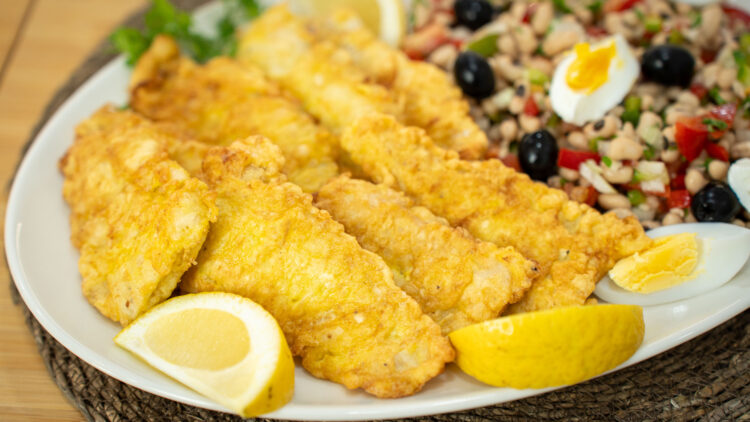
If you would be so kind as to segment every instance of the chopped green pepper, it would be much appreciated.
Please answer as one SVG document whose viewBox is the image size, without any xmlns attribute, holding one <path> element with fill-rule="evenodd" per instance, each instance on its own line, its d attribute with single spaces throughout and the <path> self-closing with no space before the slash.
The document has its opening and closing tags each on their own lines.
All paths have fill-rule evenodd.
<svg viewBox="0 0 750 422">
<path fill-rule="evenodd" d="M 627 192 L 627 196 L 630 202 L 631 206 L 637 206 L 645 202 L 646 199 L 644 194 L 641 191 L 637 190 L 630 190 Z"/>
<path fill-rule="evenodd" d="M 631 123 L 635 126 L 637 126 L 640 116 L 641 101 L 640 97 L 636 96 L 630 96 L 626 98 L 624 105 L 625 110 L 621 116 L 622 120 Z"/>
<path fill-rule="evenodd" d="M 484 57 L 490 57 L 495 54 L 498 50 L 497 44 L 498 34 L 489 34 L 468 44 L 466 48 L 479 54 Z"/>
</svg>

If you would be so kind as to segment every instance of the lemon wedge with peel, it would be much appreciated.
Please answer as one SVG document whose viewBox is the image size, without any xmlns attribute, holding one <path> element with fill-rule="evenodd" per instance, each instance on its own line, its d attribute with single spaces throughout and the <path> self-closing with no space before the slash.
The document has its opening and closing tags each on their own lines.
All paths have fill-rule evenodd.
<svg viewBox="0 0 750 422">
<path fill-rule="evenodd" d="M 292 398 L 294 387 L 294 362 L 282 332 L 274 318 L 259 305 L 246 298 L 228 293 L 213 292 L 186 295 L 173 298 L 155 307 L 135 320 L 115 337 L 115 343 L 136 355 L 152 366 L 198 392 L 245 417 L 268 413 L 281 407 Z"/>
<path fill-rule="evenodd" d="M 541 388 L 578 383 L 614 368 L 629 358 L 642 343 L 645 328 L 641 306 L 611 304 L 568 307 L 511 315 L 461 328 L 448 335 L 457 352 L 456 362 L 463 371 L 481 381 L 494 386 L 518 388 Z"/>
<path fill-rule="evenodd" d="M 319 16 L 327 16 L 339 9 L 346 8 L 357 13 L 367 27 L 382 40 L 393 47 L 397 47 L 406 33 L 406 17 L 403 0 L 294 0 L 289 2 L 293 11 L 306 15 Z"/>
</svg>

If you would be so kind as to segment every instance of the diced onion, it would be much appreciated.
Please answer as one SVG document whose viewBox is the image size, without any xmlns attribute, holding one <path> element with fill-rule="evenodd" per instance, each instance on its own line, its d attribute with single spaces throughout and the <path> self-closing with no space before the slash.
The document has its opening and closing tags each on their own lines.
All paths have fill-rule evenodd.
<svg viewBox="0 0 750 422">
<path fill-rule="evenodd" d="M 598 167 L 595 161 L 589 159 L 579 165 L 579 172 L 582 177 L 591 183 L 592 186 L 600 193 L 618 193 L 601 175 L 602 169 Z"/>
</svg>

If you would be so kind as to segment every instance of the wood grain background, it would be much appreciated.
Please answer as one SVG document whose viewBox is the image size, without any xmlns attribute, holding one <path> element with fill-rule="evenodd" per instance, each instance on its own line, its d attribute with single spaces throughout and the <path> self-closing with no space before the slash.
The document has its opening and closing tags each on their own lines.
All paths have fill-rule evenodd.
<svg viewBox="0 0 750 422">
<path fill-rule="evenodd" d="M 7 183 L 19 158 L 20 149 L 26 141 L 33 126 L 38 120 L 44 107 L 57 89 L 103 38 L 107 36 L 119 22 L 146 4 L 147 0 L 0 0 L 0 179 L 2 186 L 3 222 L 7 195 Z M 0 420 L 5 422 L 20 421 L 82 421 L 82 416 L 67 401 L 52 381 L 40 357 L 33 339 L 24 322 L 20 309 L 12 304 L 9 294 L 10 277 L 4 265 L 0 271 Z"/>
</svg>

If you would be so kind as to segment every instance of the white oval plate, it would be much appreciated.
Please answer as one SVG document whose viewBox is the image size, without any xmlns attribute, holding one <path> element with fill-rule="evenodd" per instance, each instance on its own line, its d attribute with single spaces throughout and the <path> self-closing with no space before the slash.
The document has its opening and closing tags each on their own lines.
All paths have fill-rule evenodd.
<svg viewBox="0 0 750 422">
<path fill-rule="evenodd" d="M 227 410 L 156 371 L 114 344 L 113 339 L 121 327 L 99 314 L 82 296 L 77 265 L 78 254 L 69 241 L 69 210 L 62 197 L 62 178 L 57 168 L 58 161 L 73 141 L 74 126 L 106 103 L 124 104 L 127 100 L 126 87 L 130 73 L 121 57 L 101 69 L 72 95 L 49 120 L 34 141 L 21 163 L 10 193 L 5 222 L 5 242 L 7 259 L 13 279 L 23 299 L 35 317 L 52 336 L 73 353 L 106 374 L 145 391 L 186 404 L 219 411 Z M 407 398 L 386 400 L 374 398 L 360 391 L 349 391 L 340 385 L 314 378 L 298 366 L 296 372 L 296 386 L 294 398 L 286 407 L 265 416 L 272 418 L 302 420 L 361 420 L 409 417 L 456 411 L 501 403 L 543 393 L 553 389 L 521 390 L 488 387 L 463 374 L 451 364 L 444 373 L 428 383 L 420 393 Z M 704 295 L 669 304 L 644 308 L 646 331 L 643 346 L 618 370 L 653 356 L 706 332 L 750 307 L 750 263 L 732 281 Z M 199 22 L 217 14 L 215 7 L 207 7 L 195 15 Z"/>
</svg>

